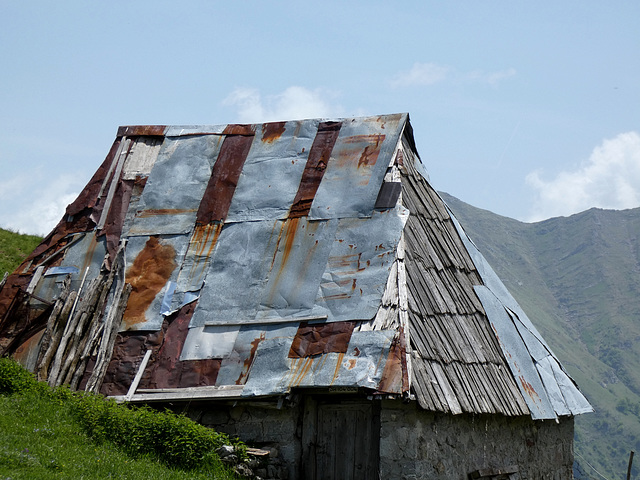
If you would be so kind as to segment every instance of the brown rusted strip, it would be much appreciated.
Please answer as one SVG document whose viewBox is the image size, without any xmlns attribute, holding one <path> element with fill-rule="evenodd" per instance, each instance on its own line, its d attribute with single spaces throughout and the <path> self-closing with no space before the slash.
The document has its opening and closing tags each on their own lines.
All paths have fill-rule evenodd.
<svg viewBox="0 0 640 480">
<path fill-rule="evenodd" d="M 225 220 L 245 161 L 249 152 L 254 137 L 243 135 L 228 135 L 224 141 L 217 159 L 213 167 L 212 173 L 199 207 L 196 218 L 197 225 L 205 225 Z"/>
<path fill-rule="evenodd" d="M 289 218 L 297 218 L 308 215 L 315 195 L 322 179 L 332 151 L 338 137 L 341 126 L 341 122 L 324 122 L 319 125 L 317 134 L 312 145 L 296 196 L 291 207 L 289 214 Z"/>
<path fill-rule="evenodd" d="M 123 227 L 133 190 L 135 185 L 133 180 L 121 180 L 117 185 L 115 194 L 102 231 L 97 233 L 106 235 L 106 244 L 108 264 L 110 269 L 111 260 L 114 259 L 118 248 Z"/>
<path fill-rule="evenodd" d="M 167 128 L 165 125 L 141 125 L 139 126 L 121 126 L 118 128 L 117 137 L 129 136 L 164 136 Z"/>
<path fill-rule="evenodd" d="M 398 394 L 404 391 L 406 366 L 405 351 L 400 340 L 397 336 L 392 342 L 378 388 L 378 393 L 393 393 Z"/>
<path fill-rule="evenodd" d="M 249 124 L 228 124 L 223 131 L 223 135 L 239 135 L 252 136 L 255 134 L 255 130 L 256 126 Z"/>
<path fill-rule="evenodd" d="M 355 326 L 356 322 L 352 321 L 345 321 L 317 324 L 308 324 L 306 321 L 301 323 L 293 340 L 288 356 L 290 358 L 303 358 L 328 353 L 347 353 L 349 342 Z"/>
<path fill-rule="evenodd" d="M 263 124 L 262 135 L 262 141 L 266 143 L 272 143 L 281 137 L 285 130 L 286 122 L 274 122 Z"/>
<path fill-rule="evenodd" d="M 200 360 L 191 360 L 178 362 L 182 373 L 179 379 L 178 387 L 214 386 L 221 366 L 222 359 L 202 359 Z"/>
</svg>

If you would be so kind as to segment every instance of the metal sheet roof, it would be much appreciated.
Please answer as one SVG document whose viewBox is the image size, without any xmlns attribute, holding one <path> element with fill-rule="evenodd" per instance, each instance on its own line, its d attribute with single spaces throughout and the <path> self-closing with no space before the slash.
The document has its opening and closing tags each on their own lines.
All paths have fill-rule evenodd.
<svg viewBox="0 0 640 480">
<path fill-rule="evenodd" d="M 85 334 L 77 327 L 66 340 L 98 348 L 97 365 L 64 374 L 96 389 L 104 379 L 103 392 L 136 400 L 126 381 L 138 377 L 146 401 L 153 390 L 163 398 L 185 398 L 185 388 L 199 398 L 280 395 L 296 388 L 352 389 L 407 396 L 413 391 L 424 408 L 453 413 L 497 413 L 549 418 L 592 410 L 535 328 L 433 190 L 415 148 L 407 113 L 363 118 L 277 122 L 255 125 L 151 126 L 121 127 L 108 157 L 58 227 L 31 256 L 11 283 L 13 290 L 0 292 L 0 307 L 8 313 L 0 330 L 15 336 L 0 345 L 34 337 L 35 327 L 11 323 L 21 288 L 40 297 L 38 321 L 47 323 L 43 344 L 64 329 L 45 321 L 49 311 L 63 310 L 62 281 L 70 274 L 72 290 L 78 290 L 85 274 L 92 287 L 85 297 L 97 299 L 93 306 L 82 303 L 70 323 L 91 317 Z M 33 360 L 39 342 L 25 340 L 20 355 Z M 112 327 L 99 338 L 72 338 Z"/>
</svg>

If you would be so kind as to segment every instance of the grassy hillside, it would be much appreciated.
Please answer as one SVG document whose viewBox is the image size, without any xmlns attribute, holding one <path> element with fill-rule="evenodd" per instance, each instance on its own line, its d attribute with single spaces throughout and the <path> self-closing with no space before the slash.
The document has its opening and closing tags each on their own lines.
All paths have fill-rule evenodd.
<svg viewBox="0 0 640 480">
<path fill-rule="evenodd" d="M 595 408 L 596 413 L 579 416 L 576 421 L 576 456 L 583 478 L 602 478 L 597 472 L 608 478 L 621 478 L 625 475 L 630 450 L 640 450 L 640 355 L 640 214 L 640 209 L 621 211 L 590 210 L 567 218 L 556 218 L 532 224 L 527 224 L 470 206 L 453 197 L 441 194 L 469 235 L 537 327 Z M 640 471 L 636 464 L 632 473 L 637 476 Z"/>
<path fill-rule="evenodd" d="M 21 234 L 0 228 L 0 281 L 5 272 L 12 273 L 15 268 L 17 268 L 25 257 L 34 250 L 37 245 L 41 242 L 42 238 L 37 236 Z"/>
</svg>

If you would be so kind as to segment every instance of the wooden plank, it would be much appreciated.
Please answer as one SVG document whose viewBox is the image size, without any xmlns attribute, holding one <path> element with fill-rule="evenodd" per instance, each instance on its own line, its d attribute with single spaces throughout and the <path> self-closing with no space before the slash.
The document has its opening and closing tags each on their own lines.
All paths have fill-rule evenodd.
<svg viewBox="0 0 640 480">
<path fill-rule="evenodd" d="M 135 393 L 141 379 L 150 357 L 151 357 L 152 351 L 150 348 L 145 353 L 137 372 L 125 397 L 125 401 L 129 402 Z"/>
</svg>

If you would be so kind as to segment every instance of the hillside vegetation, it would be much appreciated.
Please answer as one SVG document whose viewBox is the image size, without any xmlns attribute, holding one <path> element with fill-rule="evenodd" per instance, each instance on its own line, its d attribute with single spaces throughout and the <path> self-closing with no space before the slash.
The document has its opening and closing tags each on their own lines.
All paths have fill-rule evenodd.
<svg viewBox="0 0 640 480">
<path fill-rule="evenodd" d="M 35 249 L 37 245 L 41 242 L 42 238 L 34 235 L 24 235 L 0 228 L 0 281 L 6 272 L 11 273 L 17 268 L 25 257 Z"/>
<path fill-rule="evenodd" d="M 626 473 L 630 450 L 640 450 L 640 289 L 640 209 L 613 211 L 593 209 L 568 217 L 555 218 L 532 224 L 524 223 L 473 207 L 443 192 L 443 197 L 471 238 L 539 330 L 594 407 L 595 413 L 578 416 L 576 420 L 576 478 L 622 478 Z M 634 476 L 640 473 L 637 461 L 632 472 Z"/>
<path fill-rule="evenodd" d="M 148 409 L 131 409 L 97 395 L 73 393 L 64 388 L 50 389 L 46 383 L 36 382 L 32 375 L 12 360 L 0 357 L 0 479 L 96 479 L 100 478 L 176 480 L 181 479 L 230 479 L 237 478 L 221 462 L 214 451 L 223 445 L 232 443 L 230 439 L 180 416 Z M 238 443 L 235 451 L 242 453 L 244 448 Z"/>
</svg>

